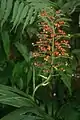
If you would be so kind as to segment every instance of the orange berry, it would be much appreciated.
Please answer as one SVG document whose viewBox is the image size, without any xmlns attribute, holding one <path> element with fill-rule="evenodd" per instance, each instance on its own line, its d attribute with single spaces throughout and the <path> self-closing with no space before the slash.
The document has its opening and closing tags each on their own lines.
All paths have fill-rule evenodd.
<svg viewBox="0 0 80 120">
<path fill-rule="evenodd" d="M 64 21 L 60 21 L 59 23 L 60 25 L 64 24 Z"/>
<path fill-rule="evenodd" d="M 43 59 L 46 61 L 48 61 L 49 57 L 50 56 L 47 56 Z"/>
<path fill-rule="evenodd" d="M 56 25 L 54 26 L 59 28 L 61 26 L 57 23 L 53 24 Z"/>
<path fill-rule="evenodd" d="M 58 50 L 57 52 L 56 50 L 54 53 L 55 56 L 58 56 L 59 54 Z"/>
<path fill-rule="evenodd" d="M 43 11 L 39 14 L 42 16 L 47 16 L 47 12 L 45 11 Z"/>
<path fill-rule="evenodd" d="M 58 32 L 61 33 L 62 33 L 62 30 L 59 29 Z"/>
<path fill-rule="evenodd" d="M 65 55 L 65 52 L 63 51 L 62 50 L 61 55 Z"/>
<path fill-rule="evenodd" d="M 55 35 L 56 34 L 51 34 L 51 38 L 53 38 Z"/>
<path fill-rule="evenodd" d="M 50 52 L 51 48 L 50 45 L 48 45 L 47 50 L 49 50 Z"/>
<path fill-rule="evenodd" d="M 55 45 L 58 46 L 61 44 L 59 42 L 55 42 Z"/>
<path fill-rule="evenodd" d="M 61 50 L 62 47 L 60 46 L 56 47 Z"/>
<path fill-rule="evenodd" d="M 61 51 L 63 52 L 67 51 L 63 48 L 61 48 Z"/>
<path fill-rule="evenodd" d="M 41 51 L 47 52 L 46 51 L 48 50 L 44 47 L 40 47 Z"/>
</svg>

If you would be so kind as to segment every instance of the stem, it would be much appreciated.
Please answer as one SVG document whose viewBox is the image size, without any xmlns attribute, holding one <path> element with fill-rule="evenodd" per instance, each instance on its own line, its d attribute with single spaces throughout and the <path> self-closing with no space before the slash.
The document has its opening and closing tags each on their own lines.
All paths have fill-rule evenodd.
<svg viewBox="0 0 80 120">
<path fill-rule="evenodd" d="M 53 36 L 52 43 L 52 60 L 51 65 L 53 65 L 54 61 L 54 53 L 53 55 L 54 51 L 54 38 Z M 53 25 L 53 32 L 55 35 L 55 30 Z M 51 69 L 51 73 L 53 74 L 53 66 Z"/>
<path fill-rule="evenodd" d="M 35 69 L 33 65 L 33 92 L 35 89 Z"/>
<path fill-rule="evenodd" d="M 52 43 L 52 61 L 51 65 L 55 64 L 54 63 L 54 53 L 53 55 L 54 51 L 54 40 L 55 40 L 53 36 Z M 51 72 L 53 76 L 54 74 L 53 67 L 51 67 Z M 53 102 L 52 105 L 52 111 L 51 115 L 53 118 Z M 53 34 L 55 34 L 55 30 L 53 25 L 52 29 L 53 27 Z M 53 78 L 54 80 L 54 77 Z M 54 81 L 54 83 L 55 83 L 55 82 Z"/>
</svg>

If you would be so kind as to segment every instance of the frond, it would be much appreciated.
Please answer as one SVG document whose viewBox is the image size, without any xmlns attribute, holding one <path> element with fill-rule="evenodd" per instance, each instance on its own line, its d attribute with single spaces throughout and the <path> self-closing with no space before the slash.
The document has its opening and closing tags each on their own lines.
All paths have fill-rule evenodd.
<svg viewBox="0 0 80 120">
<path fill-rule="evenodd" d="M 56 7 L 56 4 L 53 4 L 51 1 L 47 0 L 42 1 L 44 0 L 37 0 L 39 1 L 33 0 L 28 0 L 24 1 L 24 0 L 23 1 L 17 0 L 16 1 L 10 0 L 1 0 L 0 5 L 0 12 L 1 10 L 0 19 L 0 25 L 2 29 L 3 27 L 3 26 L 7 21 L 11 23 L 12 25 L 12 31 L 15 27 L 16 30 L 17 28 L 21 23 L 23 25 L 22 32 L 24 32 L 24 29 L 29 25 L 33 24 L 40 11 L 43 9 L 47 9 L 49 7 Z"/>
</svg>

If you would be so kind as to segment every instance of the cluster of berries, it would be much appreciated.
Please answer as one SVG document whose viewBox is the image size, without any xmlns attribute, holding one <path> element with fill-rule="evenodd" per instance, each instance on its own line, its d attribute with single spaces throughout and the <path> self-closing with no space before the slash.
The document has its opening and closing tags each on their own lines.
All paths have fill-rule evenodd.
<svg viewBox="0 0 80 120">
<path fill-rule="evenodd" d="M 41 30 L 40 34 L 38 35 L 39 39 L 36 43 L 35 46 L 38 46 L 35 48 L 37 48 L 35 52 L 33 52 L 33 57 L 38 58 L 40 57 L 44 59 L 42 60 L 46 62 L 44 63 L 51 64 L 52 54 L 54 57 L 63 56 L 68 56 L 68 54 L 67 49 L 70 48 L 69 41 L 70 40 L 65 39 L 64 36 L 66 36 L 66 32 L 62 29 L 61 30 L 61 25 L 62 27 L 65 23 L 66 22 L 62 21 L 55 22 L 56 17 L 50 16 L 52 15 L 47 15 L 49 14 L 45 11 L 44 11 L 40 13 L 41 17 L 46 17 L 49 21 L 50 23 L 51 21 L 52 27 L 49 23 L 48 25 L 48 22 L 43 22 L 45 21 L 40 22 Z M 59 17 L 60 11 L 56 11 L 56 16 L 57 16 L 57 13 Z M 54 47 L 54 51 L 53 52 L 52 47 Z M 53 40 L 54 38 L 54 43 L 52 42 Z M 39 64 L 35 64 L 38 66 L 39 66 Z M 54 30 L 53 28 L 54 26 Z"/>
</svg>

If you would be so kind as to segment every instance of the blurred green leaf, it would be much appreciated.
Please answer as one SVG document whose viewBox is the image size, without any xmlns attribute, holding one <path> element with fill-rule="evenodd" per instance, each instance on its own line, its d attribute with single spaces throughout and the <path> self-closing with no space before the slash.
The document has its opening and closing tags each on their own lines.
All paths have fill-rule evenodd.
<svg viewBox="0 0 80 120">
<path fill-rule="evenodd" d="M 1 28 L 3 25 L 7 20 L 11 12 L 12 7 L 13 3 L 13 0 L 7 0 L 6 7 L 4 14 L 4 16 L 1 23 Z"/>
<path fill-rule="evenodd" d="M 66 74 L 62 73 L 63 74 L 59 74 L 61 75 L 61 79 L 68 89 L 71 95 L 71 76 L 70 76 Z"/>
<path fill-rule="evenodd" d="M 71 104 L 67 104 L 63 105 L 60 109 L 58 114 L 59 116 L 59 118 L 66 120 L 79 120 L 79 115 L 80 113 L 76 110 L 73 108 Z"/>
<path fill-rule="evenodd" d="M 18 42 L 16 42 L 15 45 L 18 51 L 19 51 L 26 61 L 27 63 L 29 60 L 29 56 L 28 51 L 26 46 Z"/>
<path fill-rule="evenodd" d="M 38 114 L 37 110 L 36 112 L 35 110 L 32 106 L 31 108 L 29 107 L 21 107 L 21 108 L 14 110 L 16 111 L 11 112 L 7 115 L 0 119 L 1 120 L 15 120 L 13 119 L 18 120 L 22 120 L 20 119 L 25 120 L 27 119 L 28 120 L 37 120 L 37 117 L 30 115 L 25 114 L 29 112 Z M 40 118 L 39 116 L 38 118 Z"/>
<path fill-rule="evenodd" d="M 15 94 L 15 90 L 13 90 L 13 88 L 2 85 L 0 85 L 0 103 L 1 103 L 13 106 L 17 107 L 28 106 L 32 106 L 33 105 L 33 101 L 31 100 L 30 99 L 28 96 L 24 97 L 19 94 L 20 93 L 21 93 L 20 91 L 18 94 L 17 90 Z M 24 94 L 23 93 L 23 95 L 24 95 Z"/>
<path fill-rule="evenodd" d="M 3 18 L 5 12 L 6 6 L 6 2 L 7 4 L 6 0 L 2 0 L 1 3 L 1 7 L 0 11 L 1 9 L 0 20 Z"/>
<path fill-rule="evenodd" d="M 7 31 L 4 31 L 1 33 L 2 37 L 2 38 L 4 50 L 7 56 L 7 59 L 9 57 L 10 49 L 10 42 L 9 35 Z"/>
</svg>

